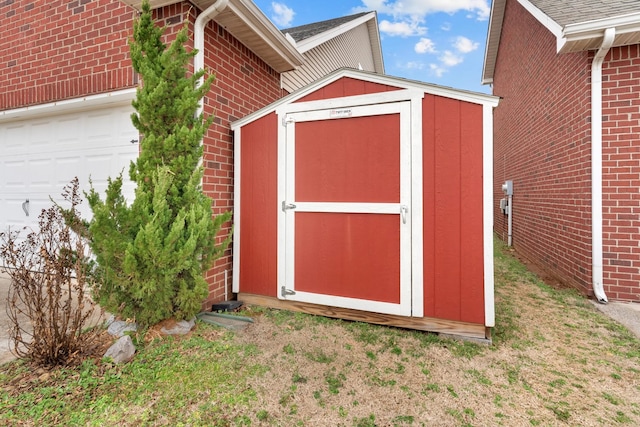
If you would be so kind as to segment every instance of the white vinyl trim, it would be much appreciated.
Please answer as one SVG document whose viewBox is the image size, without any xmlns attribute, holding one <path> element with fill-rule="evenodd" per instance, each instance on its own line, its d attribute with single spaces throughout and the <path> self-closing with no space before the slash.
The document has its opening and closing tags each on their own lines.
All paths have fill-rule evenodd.
<svg viewBox="0 0 640 427">
<path fill-rule="evenodd" d="M 494 275 L 493 222 L 493 108 L 489 105 L 485 105 L 483 109 L 483 234 L 484 250 L 484 289 L 485 311 L 485 327 L 495 327 Z"/>
<path fill-rule="evenodd" d="M 241 203 L 241 162 L 242 136 L 241 127 L 235 131 L 234 138 L 234 197 L 233 210 L 234 220 L 232 266 L 233 275 L 232 278 L 232 292 L 236 293 L 240 292 L 240 247 L 241 225 L 240 221 Z"/>
<path fill-rule="evenodd" d="M 113 92 L 94 95 L 30 106 L 15 109 L 0 111 L 0 123 L 8 121 L 28 119 L 38 116 L 39 117 L 50 115 L 55 115 L 77 111 L 86 110 L 104 106 L 104 107 L 120 105 L 124 105 L 131 102 L 136 97 L 136 89 L 132 88 Z"/>
<path fill-rule="evenodd" d="M 423 142 L 422 123 L 423 115 L 422 100 L 425 93 L 421 92 L 411 99 L 411 219 L 411 231 L 412 285 L 412 317 L 424 317 L 424 288 L 423 265 L 424 261 L 423 252 L 423 166 L 422 149 Z"/>
<path fill-rule="evenodd" d="M 341 307 L 370 312 L 374 312 L 386 314 L 401 315 L 407 315 L 402 304 L 393 303 L 345 297 L 296 291 L 294 298 L 290 296 L 286 299 L 334 307 Z"/>
<path fill-rule="evenodd" d="M 387 214 L 400 214 L 401 203 L 358 203 L 336 202 L 295 202 L 295 212 L 314 212 L 337 213 L 364 213 Z"/>
<path fill-rule="evenodd" d="M 376 114 L 376 109 L 380 108 L 377 104 L 393 103 L 397 102 L 410 100 L 417 92 L 409 90 L 397 90 L 399 91 L 380 92 L 372 94 L 359 95 L 325 99 L 320 100 L 288 104 L 283 106 L 277 110 L 278 112 L 293 113 L 308 112 L 310 115 L 308 119 L 304 116 L 295 118 L 296 121 L 307 120 L 315 120 L 324 119 L 324 111 L 340 108 L 366 106 L 373 107 L 365 113 L 358 113 L 361 115 L 371 115 Z M 418 93 L 422 96 L 422 91 Z M 387 113 L 378 113 L 382 115 Z"/>
</svg>

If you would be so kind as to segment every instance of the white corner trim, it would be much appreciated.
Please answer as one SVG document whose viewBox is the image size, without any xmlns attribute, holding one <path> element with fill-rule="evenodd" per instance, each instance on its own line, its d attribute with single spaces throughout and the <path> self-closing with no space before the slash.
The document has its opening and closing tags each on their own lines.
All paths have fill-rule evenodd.
<svg viewBox="0 0 640 427">
<path fill-rule="evenodd" d="M 232 293 L 240 293 L 240 248 L 241 224 L 240 220 L 241 204 L 241 148 L 242 136 L 240 127 L 234 131 L 234 183 L 233 218 L 233 233 L 232 276 Z"/>
<path fill-rule="evenodd" d="M 486 327 L 495 327 L 495 320 L 494 251 L 493 244 L 493 108 L 486 104 L 483 108 L 483 210 L 484 276 L 485 324 Z"/>
<path fill-rule="evenodd" d="M 64 112 L 70 112 L 109 106 L 124 105 L 131 102 L 136 97 L 136 88 L 131 88 L 118 91 L 76 98 L 29 106 L 10 110 L 0 111 L 0 122 L 4 122 L 29 119 L 30 118 L 58 114 Z"/>
</svg>

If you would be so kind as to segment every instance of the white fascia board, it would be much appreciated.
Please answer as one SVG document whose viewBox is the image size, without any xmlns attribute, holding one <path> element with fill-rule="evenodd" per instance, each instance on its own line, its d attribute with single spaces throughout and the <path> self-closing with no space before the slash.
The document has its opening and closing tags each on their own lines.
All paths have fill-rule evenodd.
<svg viewBox="0 0 640 427">
<path fill-rule="evenodd" d="M 557 43 L 557 51 L 559 52 L 562 48 L 564 44 L 564 41 L 562 37 L 562 32 L 563 28 L 556 22 L 543 12 L 534 5 L 528 0 L 518 0 L 519 3 L 531 14 L 546 28 L 556 37 Z"/>
<path fill-rule="evenodd" d="M 29 106 L 10 110 L 0 111 L 0 123 L 5 122 L 27 119 L 38 116 L 38 117 L 62 113 L 63 112 L 72 112 L 78 110 L 85 110 L 112 105 L 123 105 L 132 101 L 136 95 L 136 87 L 128 89 L 76 98 Z"/>
<path fill-rule="evenodd" d="M 375 11 L 367 14 L 326 31 L 301 41 L 297 43 L 298 52 L 303 53 L 332 39 L 372 19 L 375 19 Z"/>
<path fill-rule="evenodd" d="M 601 40 L 604 35 L 604 31 L 608 28 L 615 28 L 616 36 L 631 33 L 640 33 L 640 12 L 634 12 L 634 13 L 613 17 L 566 25 L 561 36 L 565 43 L 573 41 L 595 39 Z"/>
<path fill-rule="evenodd" d="M 497 57 L 497 53 L 499 45 L 504 16 L 505 6 L 506 0 L 494 0 L 492 3 L 489 23 L 487 31 L 485 50 L 481 82 L 483 85 L 493 83 L 493 79 Z"/>
</svg>

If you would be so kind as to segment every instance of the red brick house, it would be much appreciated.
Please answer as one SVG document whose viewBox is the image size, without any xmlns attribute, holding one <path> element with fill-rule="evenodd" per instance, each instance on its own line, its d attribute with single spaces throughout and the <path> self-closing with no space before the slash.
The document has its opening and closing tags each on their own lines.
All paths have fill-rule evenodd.
<svg viewBox="0 0 640 427">
<path fill-rule="evenodd" d="M 512 242 L 517 251 L 564 283 L 573 286 L 603 302 L 614 300 L 640 301 L 640 11 L 637 2 L 618 0 L 493 0 L 482 81 L 493 86 L 493 94 L 503 98 L 494 115 L 494 231 L 503 238 Z M 508 209 L 502 210 L 499 201 L 504 195 L 501 186 L 507 180 L 513 181 L 512 232 L 509 237 Z"/>
<path fill-rule="evenodd" d="M 141 0 L 1 0 L 0 8 L 0 92 L 0 229 L 36 225 L 38 214 L 74 175 L 86 184 L 90 175 L 99 192 L 105 187 L 107 178 L 125 169 L 138 152 L 138 136 L 130 121 L 131 105 L 138 79 L 131 66 L 128 43 Z M 233 208 L 233 142 L 229 123 L 245 116 L 280 98 L 288 92 L 282 88 L 281 75 L 294 70 L 305 62 L 304 56 L 286 36 L 249 0 L 195 0 L 191 1 L 151 0 L 156 19 L 165 27 L 168 42 L 187 21 L 191 38 L 189 44 L 200 48 L 194 66 L 214 71 L 217 80 L 203 103 L 206 114 L 215 114 L 215 120 L 204 140 L 204 192 L 216 200 L 215 214 Z M 224 299 L 231 288 L 231 249 L 208 274 L 209 297 L 205 305 Z M 133 184 L 125 183 L 125 193 L 133 195 Z"/>
</svg>

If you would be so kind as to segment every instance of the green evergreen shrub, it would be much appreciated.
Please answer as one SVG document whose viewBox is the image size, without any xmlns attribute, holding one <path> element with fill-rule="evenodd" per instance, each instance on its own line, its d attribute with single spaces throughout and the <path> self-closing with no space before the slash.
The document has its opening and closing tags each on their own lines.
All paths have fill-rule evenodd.
<svg viewBox="0 0 640 427">
<path fill-rule="evenodd" d="M 230 212 L 212 218 L 211 199 L 202 193 L 203 168 L 200 163 L 203 151 L 201 141 L 212 120 L 196 114 L 199 103 L 211 87 L 213 76 L 206 78 L 201 86 L 197 81 L 205 75 L 203 69 L 189 75 L 188 67 L 196 51 L 186 51 L 187 29 L 185 25 L 168 48 L 162 41 L 163 29 L 154 24 L 149 5 L 145 0 L 140 16 L 134 24 L 134 34 L 130 49 L 134 70 L 140 74 L 142 83 L 132 104 L 136 110 L 131 119 L 141 135 L 141 151 L 137 160 L 131 163 L 129 176 L 137 185 L 133 202 L 128 206 L 122 194 L 122 175 L 109 180 L 104 201 L 92 187 L 87 196 L 93 215 L 90 225 L 91 247 L 97 262 L 94 296 L 106 310 L 148 325 L 172 317 L 179 319 L 190 318 L 198 312 L 209 291 L 203 275 L 224 251 L 231 237 L 216 246 L 216 237 L 221 226 L 230 219 Z"/>
</svg>

